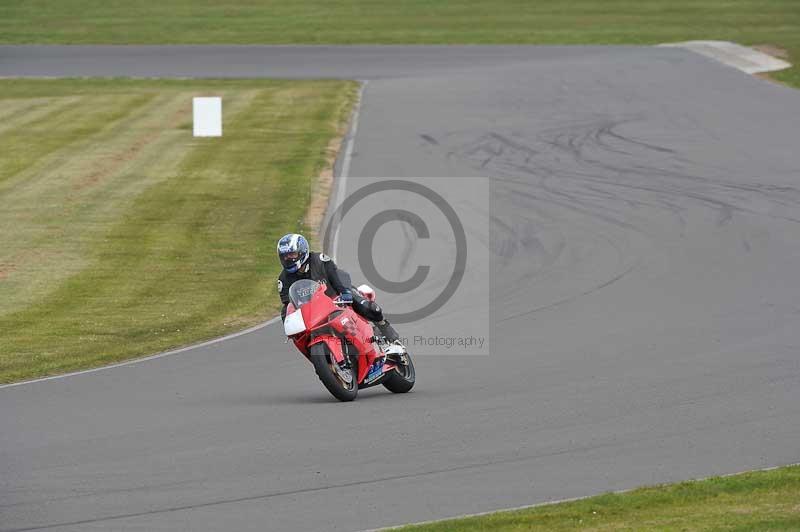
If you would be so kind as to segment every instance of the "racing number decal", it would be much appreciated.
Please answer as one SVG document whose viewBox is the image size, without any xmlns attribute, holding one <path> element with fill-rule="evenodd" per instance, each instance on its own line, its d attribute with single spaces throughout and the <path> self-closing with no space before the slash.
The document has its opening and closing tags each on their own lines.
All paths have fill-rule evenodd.
<svg viewBox="0 0 800 532">
<path fill-rule="evenodd" d="M 354 336 L 356 333 L 356 327 L 354 322 L 348 317 L 344 317 L 339 320 L 344 330 L 344 333 L 348 336 Z"/>
</svg>

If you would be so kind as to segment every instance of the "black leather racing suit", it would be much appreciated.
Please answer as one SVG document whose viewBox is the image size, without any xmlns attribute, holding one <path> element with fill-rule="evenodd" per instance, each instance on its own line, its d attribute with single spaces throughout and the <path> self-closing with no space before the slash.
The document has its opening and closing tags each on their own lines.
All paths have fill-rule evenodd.
<svg viewBox="0 0 800 532">
<path fill-rule="evenodd" d="M 349 274 L 343 270 L 339 270 L 333 260 L 325 254 L 311 251 L 308 259 L 301 269 L 291 274 L 283 269 L 278 280 L 278 289 L 283 306 L 281 312 L 281 319 L 285 319 L 287 306 L 290 302 L 289 295 L 289 288 L 295 282 L 302 279 L 310 279 L 326 285 L 326 294 L 333 298 L 345 292 L 351 293 L 353 297 L 352 308 L 356 313 L 375 324 L 387 340 L 392 341 L 397 340 L 399 337 L 390 324 L 385 319 L 380 306 L 362 296 L 356 289 L 352 288 Z"/>
</svg>

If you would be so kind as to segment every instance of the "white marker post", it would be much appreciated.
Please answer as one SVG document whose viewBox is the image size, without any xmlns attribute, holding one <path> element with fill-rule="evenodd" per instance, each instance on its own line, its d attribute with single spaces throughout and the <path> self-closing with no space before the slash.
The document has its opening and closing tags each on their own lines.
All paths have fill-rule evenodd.
<svg viewBox="0 0 800 532">
<path fill-rule="evenodd" d="M 195 97 L 193 100 L 193 137 L 222 137 L 222 103 L 220 97 Z"/>
</svg>

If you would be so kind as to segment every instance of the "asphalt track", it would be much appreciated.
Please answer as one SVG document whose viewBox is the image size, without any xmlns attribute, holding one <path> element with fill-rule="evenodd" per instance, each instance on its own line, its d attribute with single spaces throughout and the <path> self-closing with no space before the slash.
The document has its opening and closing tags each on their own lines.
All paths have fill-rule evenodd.
<svg viewBox="0 0 800 532">
<path fill-rule="evenodd" d="M 493 278 L 468 282 L 463 291 L 484 282 L 491 287 L 494 324 L 490 356 L 418 356 L 418 386 L 405 397 L 369 389 L 353 404 L 333 403 L 303 360 L 286 346 L 276 325 L 215 345 L 135 365 L 0 390 L 0 530 L 353 530 L 417 521 L 800 461 L 800 122 L 800 92 L 751 77 L 684 50 L 642 47 L 184 47 L 0 47 L 0 75 L 54 75 L 343 77 L 368 80 L 348 183 L 364 183 L 355 176 L 493 176 L 490 252 L 496 257 Z M 346 220 L 339 261 L 356 271 Z M 388 307 L 425 300 L 421 293 L 385 300 Z"/>
</svg>

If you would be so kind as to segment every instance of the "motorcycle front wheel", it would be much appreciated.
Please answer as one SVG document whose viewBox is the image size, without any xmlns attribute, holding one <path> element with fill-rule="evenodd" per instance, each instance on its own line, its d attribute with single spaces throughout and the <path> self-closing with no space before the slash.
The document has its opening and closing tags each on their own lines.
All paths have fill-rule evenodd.
<svg viewBox="0 0 800 532">
<path fill-rule="evenodd" d="M 387 376 L 383 383 L 385 388 L 394 393 L 406 393 L 412 389 L 415 383 L 415 370 L 410 355 L 406 353 L 404 356 L 407 364 L 400 364 L 393 370 Z"/>
<path fill-rule="evenodd" d="M 315 369 L 315 371 L 320 380 L 326 388 L 334 397 L 343 402 L 352 401 L 357 397 L 358 390 L 357 377 L 357 367 L 354 366 L 346 370 L 339 368 L 327 345 L 323 342 L 312 345 L 310 348 L 310 357 Z"/>
</svg>

